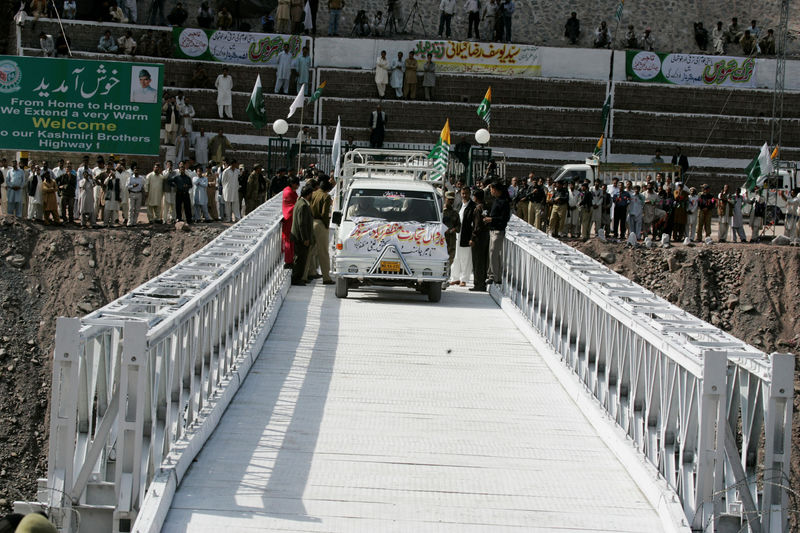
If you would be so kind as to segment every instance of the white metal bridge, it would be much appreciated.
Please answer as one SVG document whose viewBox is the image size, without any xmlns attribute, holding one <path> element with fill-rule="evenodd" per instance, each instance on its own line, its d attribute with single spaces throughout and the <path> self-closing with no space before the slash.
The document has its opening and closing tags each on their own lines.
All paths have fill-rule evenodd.
<svg viewBox="0 0 800 533">
<path fill-rule="evenodd" d="M 48 478 L 41 480 L 38 503 L 17 502 L 18 510 L 45 507 L 64 532 L 373 531 L 730 531 L 783 532 L 787 527 L 794 358 L 785 354 L 765 354 L 691 316 L 571 248 L 513 219 L 507 234 L 503 282 L 488 295 L 448 290 L 437 305 L 409 291 L 359 292 L 342 301 L 325 285 L 289 288 L 280 253 L 280 199 L 270 201 L 182 263 L 84 319 L 59 318 L 54 359 Z"/>
</svg>

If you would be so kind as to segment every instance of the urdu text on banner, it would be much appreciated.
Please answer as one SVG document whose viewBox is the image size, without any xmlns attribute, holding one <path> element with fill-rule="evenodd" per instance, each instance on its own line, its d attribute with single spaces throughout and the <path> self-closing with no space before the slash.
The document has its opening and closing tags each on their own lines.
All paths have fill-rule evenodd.
<svg viewBox="0 0 800 533">
<path fill-rule="evenodd" d="M 667 54 L 644 51 L 628 50 L 626 57 L 626 70 L 629 81 L 664 83 L 681 85 L 704 86 L 740 87 L 749 88 L 756 87 L 756 61 L 752 58 L 690 54 Z"/>
<path fill-rule="evenodd" d="M 538 47 L 530 45 L 507 44 L 464 41 L 430 40 L 418 40 L 413 42 L 413 49 L 420 64 L 426 60 L 427 54 L 431 53 L 438 72 L 470 73 L 504 75 L 527 77 L 536 77 L 541 75 L 541 65 Z"/>
<path fill-rule="evenodd" d="M 256 65 L 276 65 L 278 53 L 283 50 L 283 45 L 287 43 L 293 60 L 301 55 L 303 45 L 307 43 L 311 49 L 312 42 L 310 38 L 304 39 L 297 35 L 271 34 L 249 32 L 213 30 L 174 27 L 173 32 L 174 56 L 180 58 L 221 62 L 226 63 Z M 309 53 L 313 58 L 313 49 Z"/>
<path fill-rule="evenodd" d="M 33 151 L 96 152 L 137 155 L 158 155 L 161 115 L 161 91 L 163 83 L 163 65 L 127 62 L 8 56 L 0 56 L 0 109 L 7 118 L 0 127 L 0 149 Z"/>
</svg>

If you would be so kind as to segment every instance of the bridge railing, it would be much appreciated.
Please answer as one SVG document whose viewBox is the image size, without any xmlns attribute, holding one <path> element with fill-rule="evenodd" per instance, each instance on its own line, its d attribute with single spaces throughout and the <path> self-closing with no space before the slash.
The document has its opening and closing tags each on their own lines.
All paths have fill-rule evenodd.
<svg viewBox="0 0 800 533">
<path fill-rule="evenodd" d="M 263 341 L 265 320 L 274 320 L 273 308 L 278 307 L 288 285 L 281 254 L 280 196 L 263 205 L 176 266 L 101 309 L 81 318 L 58 319 L 54 356 L 47 486 L 40 491 L 40 498 L 64 531 L 132 531 L 150 489 L 156 483 L 161 493 L 175 486 L 191 461 L 186 451 L 197 452 L 235 391 Z M 166 513 L 156 502 L 148 514 Z"/>
<path fill-rule="evenodd" d="M 745 522 L 751 531 L 783 532 L 787 524 L 794 358 L 791 354 L 766 354 L 674 306 L 594 260 L 514 217 L 506 232 L 503 293 L 560 357 L 562 361 L 632 442 L 636 449 L 678 495 L 689 527 L 695 530 L 717 531 L 723 521 Z"/>
</svg>

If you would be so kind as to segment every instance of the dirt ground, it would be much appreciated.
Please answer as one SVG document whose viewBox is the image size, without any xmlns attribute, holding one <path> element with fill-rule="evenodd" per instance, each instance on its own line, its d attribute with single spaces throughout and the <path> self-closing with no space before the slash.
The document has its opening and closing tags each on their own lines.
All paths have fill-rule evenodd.
<svg viewBox="0 0 800 533">
<path fill-rule="evenodd" d="M 227 226 L 221 223 L 193 225 L 190 232 L 178 231 L 169 225 L 83 230 L 76 227 L 51 227 L 7 217 L 0 220 L 0 515 L 7 513 L 13 500 L 30 500 L 35 497 L 36 479 L 46 475 L 51 373 L 50 363 L 54 346 L 55 319 L 60 316 L 81 316 L 110 302 L 180 261 L 210 241 Z"/>
<path fill-rule="evenodd" d="M 14 499 L 35 499 L 36 479 L 46 474 L 50 380 L 50 359 L 52 355 L 56 316 L 81 316 L 113 300 L 176 263 L 204 245 L 226 227 L 222 224 L 195 225 L 188 234 L 167 226 L 85 230 L 53 228 L 7 218 L 0 221 L 0 514 L 8 512 Z M 609 267 L 684 309 L 767 352 L 791 352 L 800 356 L 800 248 L 765 245 L 720 244 L 646 249 L 593 240 L 586 243 L 572 242 L 577 248 L 600 261 L 602 253 Z M 800 443 L 800 380 L 796 371 L 793 449 L 793 470 L 800 473 L 800 455 L 796 451 Z"/>
</svg>

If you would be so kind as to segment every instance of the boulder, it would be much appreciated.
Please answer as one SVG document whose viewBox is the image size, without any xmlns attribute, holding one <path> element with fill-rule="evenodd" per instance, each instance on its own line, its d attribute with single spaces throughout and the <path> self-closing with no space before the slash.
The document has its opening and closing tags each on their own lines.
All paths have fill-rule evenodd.
<svg viewBox="0 0 800 533">
<path fill-rule="evenodd" d="M 789 245 L 791 242 L 789 238 L 783 235 L 778 235 L 770 242 L 774 245 L 780 245 L 782 246 Z"/>
<path fill-rule="evenodd" d="M 175 223 L 175 230 L 177 231 L 190 232 L 191 230 L 190 226 L 186 223 L 182 221 L 179 221 Z"/>
<path fill-rule="evenodd" d="M 600 259 L 607 264 L 612 264 L 616 261 L 616 257 L 614 253 L 610 251 L 605 251 L 600 254 Z"/>
<path fill-rule="evenodd" d="M 87 302 L 80 302 L 77 307 L 82 312 L 87 314 L 94 310 L 94 306 L 91 303 Z"/>
<path fill-rule="evenodd" d="M 12 266 L 16 268 L 23 268 L 26 262 L 26 258 L 20 254 L 14 254 L 6 257 L 6 262 Z"/>
</svg>

